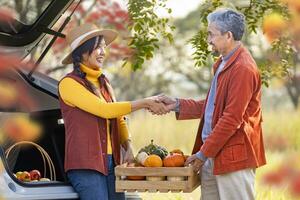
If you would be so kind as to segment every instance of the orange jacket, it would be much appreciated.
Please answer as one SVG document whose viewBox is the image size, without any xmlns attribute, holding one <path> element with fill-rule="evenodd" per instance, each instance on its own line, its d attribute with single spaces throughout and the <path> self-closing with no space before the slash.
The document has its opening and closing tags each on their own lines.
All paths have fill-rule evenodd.
<svg viewBox="0 0 300 200">
<path fill-rule="evenodd" d="M 207 99 L 198 101 L 190 99 L 179 99 L 180 103 L 180 109 L 176 116 L 178 120 L 202 118 L 201 119 L 193 150 L 193 154 L 200 150 L 207 157 L 214 158 L 214 167 L 213 171 L 215 175 L 222 174 L 247 168 L 255 168 L 266 164 L 265 153 L 264 149 L 261 124 L 262 120 L 261 105 L 261 81 L 258 69 L 255 62 L 249 52 L 241 45 L 227 62 L 223 69 L 218 76 L 214 110 L 212 122 L 212 131 L 203 145 L 201 136 L 204 120 L 204 113 Z M 213 66 L 214 74 L 221 61 L 221 57 Z"/>
</svg>

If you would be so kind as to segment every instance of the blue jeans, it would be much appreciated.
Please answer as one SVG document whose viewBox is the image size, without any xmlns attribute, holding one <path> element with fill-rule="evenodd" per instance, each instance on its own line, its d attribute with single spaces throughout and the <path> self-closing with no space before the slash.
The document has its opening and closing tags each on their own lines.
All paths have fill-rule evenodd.
<svg viewBox="0 0 300 200">
<path fill-rule="evenodd" d="M 73 187 L 78 194 L 81 200 L 125 200 L 125 193 L 115 193 L 115 182 L 114 163 L 112 155 L 108 155 L 108 170 L 109 168 L 108 177 L 99 172 L 94 170 L 85 169 L 81 169 L 69 170 L 67 173 L 68 178 Z"/>
</svg>

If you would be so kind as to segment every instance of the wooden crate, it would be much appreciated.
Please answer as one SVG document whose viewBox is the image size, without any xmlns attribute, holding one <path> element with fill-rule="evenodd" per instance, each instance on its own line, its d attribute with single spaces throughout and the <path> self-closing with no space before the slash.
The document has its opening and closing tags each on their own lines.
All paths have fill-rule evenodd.
<svg viewBox="0 0 300 200">
<path fill-rule="evenodd" d="M 167 192 L 171 191 L 172 192 L 184 192 L 188 193 L 191 192 L 200 185 L 200 178 L 198 174 L 196 174 L 190 166 L 188 167 L 133 167 L 115 166 L 116 186 L 116 192 Z M 164 177 L 164 180 L 154 180 L 156 181 L 150 180 L 127 180 L 125 176 L 135 176 L 158 177 Z M 179 178 L 176 177 L 180 177 L 184 180 L 174 180 Z M 167 180 L 171 179 L 170 176 L 173 180 Z"/>
</svg>

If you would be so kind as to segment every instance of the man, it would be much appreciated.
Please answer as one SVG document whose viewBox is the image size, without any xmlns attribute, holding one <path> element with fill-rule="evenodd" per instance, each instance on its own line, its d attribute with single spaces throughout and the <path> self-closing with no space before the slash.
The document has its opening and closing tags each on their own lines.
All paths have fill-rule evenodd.
<svg viewBox="0 0 300 200">
<path fill-rule="evenodd" d="M 262 118 L 261 109 L 261 79 L 255 62 L 250 54 L 245 48 L 240 41 L 243 35 L 245 26 L 245 20 L 242 14 L 229 9 L 219 9 L 208 15 L 208 42 L 212 47 L 213 52 L 222 55 L 213 66 L 214 75 L 209 92 L 205 100 L 196 101 L 191 99 L 175 99 L 162 95 L 158 97 L 158 100 L 163 102 L 176 112 L 176 116 L 178 120 L 201 118 L 199 128 L 193 150 L 193 155 L 187 159 L 186 164 L 191 164 L 196 172 L 201 173 L 201 200 L 251 200 L 255 199 L 254 191 L 255 173 L 255 168 L 264 165 L 266 162 L 263 143 L 261 125 Z"/>
</svg>

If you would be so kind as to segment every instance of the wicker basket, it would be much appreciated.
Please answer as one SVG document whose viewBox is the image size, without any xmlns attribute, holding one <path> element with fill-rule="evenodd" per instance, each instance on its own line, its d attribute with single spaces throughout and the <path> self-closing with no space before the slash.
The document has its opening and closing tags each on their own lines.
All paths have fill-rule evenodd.
<svg viewBox="0 0 300 200">
<path fill-rule="evenodd" d="M 5 152 L 6 159 L 8 158 L 10 153 L 12 149 L 18 146 L 30 145 L 36 147 L 37 151 L 38 149 L 42 157 L 44 166 L 44 176 L 42 177 L 46 177 L 47 171 L 47 164 L 48 166 L 50 176 L 50 180 L 52 181 L 56 181 L 56 174 L 54 165 L 49 155 L 42 147 L 35 143 L 28 141 L 20 141 L 22 142 L 18 142 L 9 147 Z"/>
</svg>

